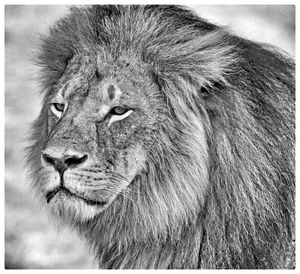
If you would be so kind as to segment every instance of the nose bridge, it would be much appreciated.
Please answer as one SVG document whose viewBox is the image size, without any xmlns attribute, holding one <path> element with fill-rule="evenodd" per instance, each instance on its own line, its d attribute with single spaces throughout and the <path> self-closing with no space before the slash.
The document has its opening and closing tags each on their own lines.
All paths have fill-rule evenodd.
<svg viewBox="0 0 300 274">
<path fill-rule="evenodd" d="M 88 127 L 93 127 L 86 121 L 78 121 L 75 119 L 77 115 L 72 116 L 74 117 L 63 119 L 57 124 L 50 134 L 48 140 L 44 146 L 44 151 L 51 150 L 51 153 L 53 153 L 53 157 L 58 158 L 62 157 L 64 155 L 72 155 L 75 153 L 87 153 L 90 149 L 90 142 L 92 142 L 92 130 Z"/>
<path fill-rule="evenodd" d="M 57 159 L 61 159 L 76 158 L 80 158 L 84 156 L 84 153 L 80 151 L 70 147 L 66 147 L 62 145 L 50 145 L 52 146 L 48 146 L 41 152 L 45 155 L 49 155 L 53 158 Z"/>
</svg>

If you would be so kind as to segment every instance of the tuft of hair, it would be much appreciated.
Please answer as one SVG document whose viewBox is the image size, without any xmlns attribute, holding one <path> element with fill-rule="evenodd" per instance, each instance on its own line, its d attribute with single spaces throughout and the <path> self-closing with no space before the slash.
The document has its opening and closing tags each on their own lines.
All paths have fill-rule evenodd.
<svg viewBox="0 0 300 274">
<path fill-rule="evenodd" d="M 71 222 L 93 245 L 100 267 L 107 268 L 294 268 L 294 192 L 295 188 L 294 171 L 294 105 L 295 97 L 294 62 L 290 57 L 269 46 L 252 42 L 234 35 L 222 28 L 209 23 L 183 7 L 173 6 L 89 6 L 84 8 L 74 8 L 51 28 L 49 35 L 43 39 L 38 62 L 41 67 L 41 79 L 45 93 L 45 104 L 52 89 L 64 72 L 69 60 L 76 54 L 87 52 L 109 58 L 117 58 L 124 55 L 147 64 L 154 81 L 168 100 L 170 116 L 160 134 L 160 141 L 149 153 L 147 165 L 148 173 L 139 174 L 125 192 L 117 197 L 111 206 L 93 220 L 76 224 Z M 31 137 L 33 144 L 29 149 L 28 158 L 33 178 L 38 167 L 41 148 L 46 139 L 43 135 L 46 113 L 44 109 L 34 125 L 34 132 Z"/>
</svg>

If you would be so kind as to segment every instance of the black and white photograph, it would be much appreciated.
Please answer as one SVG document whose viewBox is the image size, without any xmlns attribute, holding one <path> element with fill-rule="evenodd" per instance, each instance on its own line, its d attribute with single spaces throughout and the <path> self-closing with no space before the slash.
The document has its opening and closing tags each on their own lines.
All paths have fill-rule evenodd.
<svg viewBox="0 0 300 274">
<path fill-rule="evenodd" d="M 296 6 L 291 4 L 235 5 L 203 5 L 195 3 L 153 4 L 105 4 L 100 2 L 96 4 L 47 5 L 4 5 L 4 121 L 4 265 L 5 269 L 296 269 L 295 123 L 295 14 Z"/>
</svg>

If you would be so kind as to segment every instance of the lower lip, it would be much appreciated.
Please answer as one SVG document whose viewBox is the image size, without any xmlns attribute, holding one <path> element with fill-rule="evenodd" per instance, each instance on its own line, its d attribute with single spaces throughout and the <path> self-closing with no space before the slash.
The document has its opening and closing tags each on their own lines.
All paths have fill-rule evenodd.
<svg viewBox="0 0 300 274">
<path fill-rule="evenodd" d="M 106 205 L 107 203 L 108 202 L 103 202 L 90 200 L 79 196 L 71 192 L 67 189 L 63 187 L 58 187 L 53 190 L 48 192 L 46 196 L 47 203 L 49 203 L 59 192 L 63 192 L 69 195 L 77 198 L 82 200 L 87 204 L 93 206 L 100 206 L 102 207 Z"/>
</svg>

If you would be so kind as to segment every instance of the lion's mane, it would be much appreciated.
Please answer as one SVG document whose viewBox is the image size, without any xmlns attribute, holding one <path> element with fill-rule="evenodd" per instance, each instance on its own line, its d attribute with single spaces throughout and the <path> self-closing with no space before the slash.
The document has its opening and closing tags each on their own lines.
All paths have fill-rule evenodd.
<svg viewBox="0 0 300 274">
<path fill-rule="evenodd" d="M 294 198 L 294 63 L 289 57 L 268 46 L 252 42 L 229 33 L 224 29 L 209 23 L 182 7 L 164 6 L 94 6 L 83 8 L 74 8 L 51 29 L 48 37 L 44 37 L 38 61 L 40 66 L 46 104 L 53 87 L 62 75 L 69 60 L 79 52 L 99 52 L 117 58 L 124 54 L 149 65 L 153 80 L 167 99 L 170 116 L 159 133 L 159 142 L 148 151 L 147 171 L 138 175 L 128 188 L 125 195 L 121 195 L 102 213 L 86 223 L 70 222 L 93 245 L 100 268 L 277 268 L 293 267 Z M 33 142 L 28 154 L 33 176 L 39 167 L 41 148 L 45 140 L 46 112 L 44 108 L 34 125 Z"/>
</svg>

